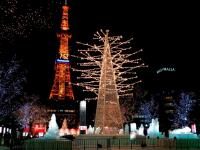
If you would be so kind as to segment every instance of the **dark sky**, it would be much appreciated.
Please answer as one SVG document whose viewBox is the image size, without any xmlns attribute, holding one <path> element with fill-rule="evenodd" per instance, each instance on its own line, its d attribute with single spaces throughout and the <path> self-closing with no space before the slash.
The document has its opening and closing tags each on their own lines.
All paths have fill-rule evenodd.
<svg viewBox="0 0 200 150">
<path fill-rule="evenodd" d="M 161 65 L 174 65 L 182 82 L 191 87 L 198 87 L 199 83 L 199 75 L 198 71 L 200 61 L 198 53 L 199 47 L 199 15 L 197 7 L 198 5 L 191 2 L 172 3 L 168 1 L 164 2 L 155 2 L 151 1 L 147 2 L 142 1 L 120 0 L 70 0 L 68 1 L 70 8 L 69 21 L 72 36 L 71 45 L 71 51 L 77 51 L 75 42 L 78 41 L 89 43 L 92 41 L 92 37 L 95 32 L 101 29 L 105 30 L 109 28 L 110 34 L 117 35 L 122 35 L 128 38 L 134 37 L 133 46 L 136 49 L 143 49 L 144 51 L 142 56 L 145 62 L 149 67 L 145 76 L 149 80 L 153 79 L 152 72 Z M 58 42 L 56 39 L 56 31 L 60 20 L 59 15 L 59 0 L 52 0 L 48 2 L 51 8 L 52 12 L 58 13 L 57 15 L 55 14 L 53 22 L 54 22 L 55 26 L 49 30 L 40 30 L 30 34 L 30 37 L 22 40 L 16 44 L 19 55 L 21 55 L 28 70 L 29 80 L 29 87 L 30 89 L 39 93 L 44 97 L 48 95 L 53 81 L 53 76 L 54 62 L 58 48 Z M 47 4 L 45 0 L 43 5 Z M 35 5 L 39 5 L 36 2 Z"/>
<path fill-rule="evenodd" d="M 85 41 L 90 41 L 92 33 L 102 28 L 105 29 L 110 29 L 110 33 L 116 34 L 120 34 L 127 37 L 134 37 L 133 47 L 137 49 L 143 48 L 144 52 L 144 56 L 143 56 L 145 63 L 149 65 L 148 71 L 150 74 L 143 75 L 150 80 L 155 77 L 155 70 L 160 67 L 165 66 L 174 66 L 176 67 L 178 83 L 186 88 L 198 88 L 200 83 L 198 70 L 199 66 L 198 49 L 200 48 L 199 43 L 199 34 L 198 9 L 196 4 L 191 2 L 172 3 L 168 1 L 164 2 L 152 1 L 147 2 L 141 1 L 131 1 L 127 0 L 121 1 L 108 0 L 110 1 L 102 0 L 97 1 L 87 0 L 85 1 L 75 2 L 71 9 L 75 15 L 71 17 L 74 22 L 73 27 L 76 38 Z"/>
</svg>

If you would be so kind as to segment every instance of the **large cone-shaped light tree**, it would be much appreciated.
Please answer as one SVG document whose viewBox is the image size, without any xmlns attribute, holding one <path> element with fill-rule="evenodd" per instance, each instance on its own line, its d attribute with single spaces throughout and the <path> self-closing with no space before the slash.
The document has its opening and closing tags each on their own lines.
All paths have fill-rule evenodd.
<svg viewBox="0 0 200 150">
<path fill-rule="evenodd" d="M 79 78 L 80 80 L 79 86 L 85 87 L 86 91 L 94 92 L 97 96 L 97 104 L 95 120 L 95 129 L 101 131 L 98 133 L 105 134 L 115 134 L 119 133 L 119 129 L 123 129 L 123 119 L 120 108 L 119 100 L 120 96 L 124 96 L 131 95 L 133 92 L 134 83 L 142 82 L 137 80 L 136 69 L 141 67 L 145 67 L 144 63 L 141 63 L 141 59 L 137 59 L 133 56 L 142 51 L 140 50 L 130 54 L 126 54 L 125 50 L 130 50 L 132 47 L 126 47 L 127 43 L 128 45 L 132 39 L 122 42 L 122 36 L 117 36 L 109 37 L 109 31 L 107 30 L 105 34 L 103 31 L 94 34 L 94 38 L 101 42 L 93 45 L 88 44 L 80 43 L 81 45 L 89 47 L 85 50 L 79 50 L 81 56 L 73 56 L 79 58 L 83 61 L 79 65 L 78 69 L 73 68 L 74 71 L 82 72 Z"/>
</svg>

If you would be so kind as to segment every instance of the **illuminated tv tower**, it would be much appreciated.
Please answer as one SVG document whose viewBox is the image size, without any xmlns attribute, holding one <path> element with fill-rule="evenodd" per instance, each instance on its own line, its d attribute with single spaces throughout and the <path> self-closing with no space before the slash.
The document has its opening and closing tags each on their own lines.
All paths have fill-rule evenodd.
<svg viewBox="0 0 200 150">
<path fill-rule="evenodd" d="M 62 100 L 74 100 L 74 96 L 71 83 L 70 70 L 69 50 L 68 42 L 70 37 L 69 33 L 68 16 L 68 12 L 69 8 L 67 5 L 67 1 L 65 0 L 65 4 L 66 5 L 62 6 L 62 15 L 61 28 L 61 32 L 57 34 L 58 38 L 60 39 L 60 43 L 59 52 L 58 56 L 55 62 L 55 76 L 53 85 L 51 90 L 49 99 Z"/>
</svg>

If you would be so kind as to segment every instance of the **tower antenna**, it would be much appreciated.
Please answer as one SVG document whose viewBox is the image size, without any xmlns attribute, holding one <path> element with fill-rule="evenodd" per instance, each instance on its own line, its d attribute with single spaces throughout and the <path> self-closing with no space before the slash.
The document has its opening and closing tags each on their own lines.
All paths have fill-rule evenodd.
<svg viewBox="0 0 200 150">
<path fill-rule="evenodd" d="M 65 5 L 67 5 L 67 0 L 65 0 Z"/>
</svg>

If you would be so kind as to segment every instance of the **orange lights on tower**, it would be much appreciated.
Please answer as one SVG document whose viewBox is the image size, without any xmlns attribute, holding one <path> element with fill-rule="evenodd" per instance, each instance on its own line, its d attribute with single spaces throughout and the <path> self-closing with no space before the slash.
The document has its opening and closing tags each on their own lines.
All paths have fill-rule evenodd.
<svg viewBox="0 0 200 150">
<path fill-rule="evenodd" d="M 74 100 L 74 96 L 72 87 L 71 82 L 70 70 L 69 51 L 69 44 L 68 42 L 70 37 L 71 37 L 67 31 L 69 30 L 68 19 L 68 12 L 69 8 L 66 4 L 68 3 L 65 1 L 65 5 L 62 8 L 62 14 L 61 31 L 62 32 L 58 33 L 58 38 L 60 39 L 59 56 L 56 60 L 55 67 L 55 76 L 53 85 L 51 90 L 49 99 L 62 100 Z"/>
<path fill-rule="evenodd" d="M 62 18 L 61 29 L 65 31 L 68 30 L 69 30 L 68 19 L 68 13 L 69 7 L 65 5 L 62 7 L 63 11 Z"/>
</svg>

